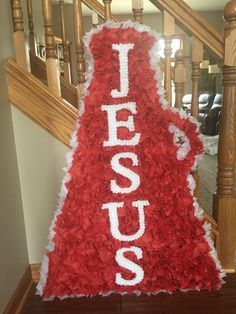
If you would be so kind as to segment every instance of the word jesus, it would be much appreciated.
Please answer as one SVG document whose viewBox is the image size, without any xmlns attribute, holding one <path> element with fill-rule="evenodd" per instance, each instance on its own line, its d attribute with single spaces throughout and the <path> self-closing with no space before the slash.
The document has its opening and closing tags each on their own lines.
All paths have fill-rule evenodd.
<svg viewBox="0 0 236 314">
<path fill-rule="evenodd" d="M 101 110 L 107 113 L 108 127 L 108 140 L 103 142 L 103 147 L 131 146 L 135 146 L 139 143 L 141 134 L 135 132 L 134 115 L 137 114 L 136 102 L 128 102 L 114 105 L 102 105 Z M 124 202 L 112 202 L 103 204 L 102 209 L 108 210 L 110 225 L 110 230 L 113 237 L 119 241 L 128 242 L 139 239 L 145 233 L 145 219 L 144 208 L 149 205 L 148 200 L 138 200 L 132 202 L 132 206 L 137 208 L 139 219 L 139 229 L 135 234 L 129 235 L 122 234 L 119 229 L 118 209 L 125 206 Z M 118 184 L 116 180 L 111 180 L 110 185 L 111 192 L 115 194 L 128 194 L 137 190 L 140 185 L 140 176 L 135 172 L 121 164 L 120 159 L 127 159 L 131 160 L 133 166 L 138 167 L 138 158 L 135 153 L 127 151 L 115 154 L 111 160 L 111 167 L 115 173 L 122 175 L 130 181 L 129 187 L 123 187 Z M 120 273 L 116 274 L 116 285 L 133 286 L 141 282 L 144 277 L 144 272 L 141 267 L 128 259 L 124 255 L 125 252 L 133 252 L 139 260 L 142 258 L 142 249 L 135 246 L 131 246 L 117 250 L 116 255 L 116 261 L 118 265 L 127 269 L 134 273 L 135 277 L 130 280 L 124 279 Z M 113 44 L 112 49 L 118 51 L 119 61 L 120 83 L 120 90 L 114 89 L 110 92 L 113 98 L 119 98 L 126 97 L 129 91 L 128 55 L 130 50 L 134 49 L 134 44 L 130 43 L 126 44 Z M 130 139 L 119 139 L 118 134 L 118 130 L 120 127 L 129 129 L 127 130 L 135 133 Z M 123 110 L 125 110 L 130 112 L 129 118 L 125 121 L 117 119 L 117 113 Z"/>
</svg>

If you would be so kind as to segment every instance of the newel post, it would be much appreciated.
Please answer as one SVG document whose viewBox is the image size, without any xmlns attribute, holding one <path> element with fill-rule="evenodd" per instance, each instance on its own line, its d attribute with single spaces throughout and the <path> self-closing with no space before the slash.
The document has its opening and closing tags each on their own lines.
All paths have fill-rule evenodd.
<svg viewBox="0 0 236 314">
<path fill-rule="evenodd" d="M 179 109 L 183 108 L 182 107 L 182 99 L 184 95 L 184 87 L 186 79 L 185 65 L 184 62 L 184 53 L 182 49 L 180 49 L 176 51 L 175 56 L 176 61 L 175 62 L 175 107 Z"/>
<path fill-rule="evenodd" d="M 22 8 L 21 1 L 19 0 L 12 0 L 11 3 L 12 8 L 13 28 L 14 31 L 13 36 L 14 46 L 17 64 L 22 65 L 20 66 L 24 67 L 27 71 L 29 67 L 28 57 L 27 59 L 26 45 L 24 29 L 23 13 Z"/>
<path fill-rule="evenodd" d="M 132 0 L 132 8 L 134 20 L 136 22 L 138 22 L 142 24 L 142 20 L 143 6 L 143 0 Z"/>
<path fill-rule="evenodd" d="M 85 64 L 84 51 L 84 47 L 82 37 L 84 32 L 83 28 L 82 11 L 81 0 L 73 0 L 73 4 L 74 24 L 75 44 L 76 54 L 77 72 L 78 82 L 77 86 L 78 98 L 78 106 L 79 108 L 80 100 L 82 96 L 83 87 L 85 82 Z"/>
<path fill-rule="evenodd" d="M 36 55 L 36 45 L 34 29 L 33 17 L 32 0 L 27 0 L 27 9 L 28 17 L 29 35 L 29 42 L 30 52 L 34 55 Z"/>
<path fill-rule="evenodd" d="M 218 223 L 218 228 L 220 237 L 218 247 L 218 254 L 222 264 L 226 272 L 235 272 L 235 262 L 236 236 L 236 198 L 234 190 L 235 175 L 234 173 L 236 150 L 236 66 L 236 58 L 235 54 L 236 40 L 236 0 L 231 0 L 226 6 L 224 12 L 224 16 L 227 23 L 225 30 L 225 46 L 224 55 L 223 78 L 224 93 L 223 98 L 223 102 L 221 114 L 219 139 L 218 158 L 217 192 L 214 198 L 214 215 Z"/>
<path fill-rule="evenodd" d="M 55 50 L 54 35 L 53 30 L 52 9 L 52 1 L 50 0 L 42 0 L 42 5 L 44 22 L 45 34 L 46 56 L 46 63 L 47 79 L 48 87 L 50 90 L 54 95 L 59 97 L 61 95 L 60 86 L 60 82 L 59 71 L 55 54 Z"/>
<path fill-rule="evenodd" d="M 60 0 L 60 5 L 61 23 L 61 34 L 62 38 L 63 56 L 63 67 L 64 77 L 70 84 L 71 82 L 70 63 L 69 53 L 66 36 L 65 15 L 64 17 L 64 0 Z"/>
</svg>

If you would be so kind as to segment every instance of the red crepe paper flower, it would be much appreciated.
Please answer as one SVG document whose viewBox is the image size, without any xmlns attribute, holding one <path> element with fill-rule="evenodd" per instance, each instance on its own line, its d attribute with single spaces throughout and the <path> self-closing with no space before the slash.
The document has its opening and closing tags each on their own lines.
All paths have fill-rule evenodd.
<svg viewBox="0 0 236 314">
<path fill-rule="evenodd" d="M 94 72 L 88 91 L 88 95 L 84 97 L 84 114 L 78 118 L 79 126 L 76 137 L 79 144 L 74 151 L 72 164 L 68 172 L 71 179 L 65 184 L 68 191 L 55 221 L 53 241 L 53 247 L 48 250 L 46 257 L 48 263 L 46 271 L 47 278 L 37 286 L 44 298 L 86 295 L 132 292 L 156 293 L 162 291 L 172 292 L 178 289 L 199 289 L 216 290 L 222 285 L 221 271 L 211 253 L 212 248 L 206 236 L 205 219 L 198 219 L 191 190 L 188 182 L 189 174 L 197 156 L 203 152 L 203 147 L 196 124 L 185 118 L 181 118 L 180 114 L 162 106 L 162 101 L 157 91 L 157 84 L 154 71 L 150 64 L 150 52 L 157 39 L 143 28 L 139 31 L 132 25 L 124 26 L 118 27 L 103 27 L 91 36 L 89 46 L 93 59 Z M 101 110 L 102 105 L 111 105 L 135 101 L 137 112 L 134 116 L 135 131 L 133 132 L 124 127 L 118 128 L 118 139 L 131 139 L 136 132 L 142 134 L 137 146 L 126 146 L 104 147 L 102 143 L 108 139 L 108 130 L 107 113 Z M 115 202 L 122 202 L 126 205 L 118 211 L 120 232 L 128 235 L 136 232 L 139 227 L 137 211 L 131 204 L 137 200 L 148 200 L 149 205 L 145 207 L 145 232 L 141 237 L 129 243 L 117 240 L 111 235 L 108 211 L 100 209 L 104 203 Z M 116 179 L 119 186 L 127 187 L 131 184 L 127 178 L 113 171 L 110 164 L 113 155 L 127 151 L 138 155 L 138 166 L 133 166 L 130 160 L 122 159 L 121 164 L 137 173 L 140 178 L 140 185 L 138 189 L 128 194 L 113 194 L 110 187 L 110 181 Z M 133 252 L 124 253 L 125 257 L 141 267 L 144 272 L 144 279 L 135 286 L 116 285 L 116 273 L 121 273 L 124 279 L 132 279 L 135 274 L 119 266 L 115 258 L 117 250 L 131 245 L 142 249 L 143 255 L 140 260 Z M 129 51 L 129 93 L 125 98 L 114 98 L 110 95 L 112 89 L 120 90 L 120 79 L 118 53 L 112 49 L 112 44 L 133 43 L 135 48 Z M 174 135 L 169 130 L 170 123 L 183 132 L 190 142 L 190 147 L 183 161 L 177 158 L 178 146 L 173 142 Z M 129 111 L 121 109 L 116 119 L 126 121 L 130 115 Z"/>
</svg>

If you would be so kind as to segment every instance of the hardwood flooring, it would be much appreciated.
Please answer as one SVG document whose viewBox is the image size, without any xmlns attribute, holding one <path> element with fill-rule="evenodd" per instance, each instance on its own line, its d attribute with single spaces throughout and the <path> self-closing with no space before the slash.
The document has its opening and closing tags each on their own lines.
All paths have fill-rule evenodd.
<svg viewBox="0 0 236 314">
<path fill-rule="evenodd" d="M 35 285 L 32 290 L 29 298 L 23 310 L 22 314 L 101 314 L 116 314 L 120 313 L 129 314 L 133 313 L 142 314 L 226 314 L 236 314 L 236 274 L 229 274 L 226 279 L 226 284 L 223 285 L 222 289 L 216 292 L 196 292 L 198 291 L 184 293 L 180 292 L 173 293 L 172 295 L 166 294 L 161 294 L 154 296 L 149 296 L 143 295 L 139 297 L 135 296 L 126 296 L 112 295 L 108 297 L 81 298 L 75 299 L 68 299 L 61 301 L 57 300 L 51 301 L 42 301 L 40 297 L 35 295 Z"/>
</svg>

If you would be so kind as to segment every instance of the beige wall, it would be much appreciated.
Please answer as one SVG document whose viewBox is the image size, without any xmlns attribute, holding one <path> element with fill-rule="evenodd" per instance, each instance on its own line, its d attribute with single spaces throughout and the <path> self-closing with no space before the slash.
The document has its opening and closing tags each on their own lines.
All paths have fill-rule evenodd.
<svg viewBox="0 0 236 314">
<path fill-rule="evenodd" d="M 36 35 L 44 35 L 43 12 L 42 14 L 42 1 L 32 1 L 33 18 L 34 24 L 34 31 Z M 28 25 L 27 6 L 27 0 L 22 0 L 21 3 L 22 3 L 24 20 L 24 29 L 26 34 L 28 35 L 29 31 Z"/>
<path fill-rule="evenodd" d="M 10 1 L 6 0 L 1 0 L 0 23 L 0 40 L 1 44 L 0 55 L 0 140 L 1 154 L 0 171 L 1 175 L 0 186 L 0 272 L 0 312 L 1 314 L 18 284 L 28 265 L 28 258 L 27 251 L 25 230 L 19 181 L 18 170 L 14 139 L 11 112 L 7 92 L 4 67 L 8 57 L 13 55 L 11 18 L 10 7 Z"/>
<path fill-rule="evenodd" d="M 37 263 L 41 262 L 45 247 L 47 243 L 48 231 L 56 206 L 62 178 L 64 174 L 62 169 L 65 164 L 65 156 L 68 149 L 66 146 L 57 140 L 50 134 L 26 116 L 12 105 L 12 113 L 18 162 L 24 212 L 27 240 L 29 259 L 30 263 Z"/>
<path fill-rule="evenodd" d="M 198 13 L 210 23 L 217 31 L 221 33 L 223 32 L 224 24 L 223 14 L 223 10 L 221 11 L 199 11 Z"/>
</svg>

